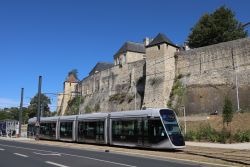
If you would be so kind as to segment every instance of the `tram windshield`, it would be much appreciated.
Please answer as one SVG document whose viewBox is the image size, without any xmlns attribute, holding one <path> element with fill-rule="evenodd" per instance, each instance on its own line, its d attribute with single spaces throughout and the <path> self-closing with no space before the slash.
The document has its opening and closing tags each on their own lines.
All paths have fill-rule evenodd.
<svg viewBox="0 0 250 167">
<path fill-rule="evenodd" d="M 165 109 L 160 111 L 160 114 L 162 118 L 163 123 L 170 138 L 170 139 L 174 145 L 178 146 L 182 146 L 185 145 L 183 135 L 182 137 L 181 131 L 178 124 L 175 114 L 172 110 L 169 110 Z"/>
</svg>

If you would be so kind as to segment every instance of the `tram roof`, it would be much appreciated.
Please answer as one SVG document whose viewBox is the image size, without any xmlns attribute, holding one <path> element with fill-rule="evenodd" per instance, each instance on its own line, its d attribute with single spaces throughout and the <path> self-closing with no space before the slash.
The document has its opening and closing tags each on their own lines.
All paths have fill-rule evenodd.
<svg viewBox="0 0 250 167">
<path fill-rule="evenodd" d="M 151 117 L 158 117 L 160 116 L 159 111 L 162 109 L 145 109 L 147 110 L 142 110 L 128 111 L 124 111 L 114 112 L 110 113 L 110 117 L 112 118 L 131 117 L 146 117 L 150 116 Z"/>
<path fill-rule="evenodd" d="M 111 118 L 119 118 L 126 117 L 124 118 L 133 117 L 158 117 L 160 116 L 159 111 L 163 109 L 169 109 L 167 108 L 155 108 L 153 109 L 140 110 L 128 111 L 122 111 L 106 113 L 94 113 L 78 115 L 63 116 L 45 117 L 41 117 L 41 121 L 57 121 L 58 119 L 61 120 L 76 120 L 76 118 L 77 116 L 79 120 L 84 119 L 94 119 L 107 118 L 110 113 L 110 115 Z M 36 123 L 36 117 L 35 117 L 28 119 L 28 123 Z"/>
<path fill-rule="evenodd" d="M 108 117 L 108 113 L 92 113 L 88 114 L 78 115 L 78 118 L 79 120 L 84 119 L 94 119 L 107 118 Z"/>
</svg>

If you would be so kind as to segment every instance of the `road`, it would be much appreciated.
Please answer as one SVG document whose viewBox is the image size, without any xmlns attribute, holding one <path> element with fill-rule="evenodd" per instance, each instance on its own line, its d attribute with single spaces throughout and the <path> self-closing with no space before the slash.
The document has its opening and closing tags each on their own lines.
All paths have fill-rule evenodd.
<svg viewBox="0 0 250 167">
<path fill-rule="evenodd" d="M 66 167 L 167 167 L 178 167 L 183 166 L 187 167 L 196 166 L 208 166 L 210 165 L 194 164 L 196 163 L 182 161 L 162 159 L 154 159 L 147 157 L 141 157 L 131 156 L 108 152 L 94 151 L 85 150 L 60 147 L 35 144 L 25 143 L 13 141 L 8 141 L 0 140 L 0 166 L 3 167 L 21 166 L 28 167 Z"/>
</svg>

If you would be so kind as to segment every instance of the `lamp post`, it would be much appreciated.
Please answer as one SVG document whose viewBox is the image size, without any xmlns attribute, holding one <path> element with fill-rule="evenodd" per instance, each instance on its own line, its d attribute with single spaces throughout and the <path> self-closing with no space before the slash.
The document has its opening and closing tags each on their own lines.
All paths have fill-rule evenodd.
<svg viewBox="0 0 250 167">
<path fill-rule="evenodd" d="M 182 106 L 181 109 L 183 109 L 184 125 L 184 134 L 186 135 L 187 130 L 186 119 L 186 115 L 185 106 Z"/>
<path fill-rule="evenodd" d="M 137 90 L 135 82 L 134 83 L 134 89 L 135 101 L 135 111 L 136 109 L 136 103 L 137 99 L 136 98 Z"/>
</svg>

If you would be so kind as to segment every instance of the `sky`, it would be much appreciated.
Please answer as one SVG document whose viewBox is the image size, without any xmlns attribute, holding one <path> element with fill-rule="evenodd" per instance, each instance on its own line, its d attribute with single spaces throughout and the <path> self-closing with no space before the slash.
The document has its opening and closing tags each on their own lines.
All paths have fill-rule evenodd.
<svg viewBox="0 0 250 167">
<path fill-rule="evenodd" d="M 8 0 L 0 0 L 0 94 L 0 108 L 9 107 L 17 107 L 20 103 L 21 88 L 24 87 L 24 106 L 29 105 L 30 99 L 38 92 L 38 76 L 42 75 L 42 93 L 57 93 L 63 91 L 63 83 L 69 71 L 73 69 L 77 69 L 79 78 L 82 79 L 87 76 L 97 62 L 113 62 L 113 55 L 122 45 L 126 41 L 142 42 L 145 37 L 155 37 L 159 32 L 163 33 L 172 40 L 175 44 L 182 44 L 186 40 L 190 30 L 203 14 L 212 12 L 221 6 L 224 5 L 234 11 L 237 19 L 241 22 L 245 23 L 250 21 L 250 0 L 188 0 L 153 0 L 92 0 L 90 1 L 80 0 Z M 52 102 L 51 109 L 56 111 L 56 96 L 52 94 L 46 94 L 51 98 Z"/>
</svg>

